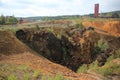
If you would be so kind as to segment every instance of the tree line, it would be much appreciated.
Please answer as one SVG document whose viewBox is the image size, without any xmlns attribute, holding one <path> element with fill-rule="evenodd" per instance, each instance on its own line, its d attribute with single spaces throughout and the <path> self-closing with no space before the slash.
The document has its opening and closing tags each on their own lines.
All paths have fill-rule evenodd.
<svg viewBox="0 0 120 80">
<path fill-rule="evenodd" d="M 4 25 L 17 24 L 18 22 L 18 21 L 16 17 L 13 16 L 15 15 L 11 16 L 7 16 L 1 15 L 0 18 L 0 25 Z"/>
</svg>

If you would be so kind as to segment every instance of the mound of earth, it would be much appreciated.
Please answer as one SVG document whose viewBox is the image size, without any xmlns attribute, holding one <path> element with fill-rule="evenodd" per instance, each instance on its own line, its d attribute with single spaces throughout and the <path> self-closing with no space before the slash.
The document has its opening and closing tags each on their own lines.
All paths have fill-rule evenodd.
<svg viewBox="0 0 120 80">
<path fill-rule="evenodd" d="M 96 28 L 107 32 L 112 35 L 116 36 L 120 36 L 120 21 L 90 21 L 88 22 L 83 22 L 82 24 L 86 27 L 91 26 Z"/>
<path fill-rule="evenodd" d="M 0 56 L 2 54 L 7 55 L 14 54 L 23 53 L 29 51 L 31 50 L 29 48 L 24 45 L 26 44 L 24 44 L 16 38 L 14 34 L 10 31 L 0 31 Z"/>
<path fill-rule="evenodd" d="M 11 64 L 15 65 L 13 64 L 18 65 L 27 65 L 31 67 L 31 68 L 36 70 L 40 70 L 41 73 L 47 75 L 54 75 L 60 72 L 61 73 L 62 73 L 64 77 L 67 77 L 73 80 L 96 80 L 96 79 L 92 77 L 87 74 L 78 74 L 67 68 L 58 64 L 51 62 L 45 58 L 39 55 L 30 49 L 24 44 L 18 40 L 12 32 L 8 31 L 0 31 L 0 54 L 2 54 L 0 58 L 0 64 L 9 64 L 13 65 Z"/>
</svg>

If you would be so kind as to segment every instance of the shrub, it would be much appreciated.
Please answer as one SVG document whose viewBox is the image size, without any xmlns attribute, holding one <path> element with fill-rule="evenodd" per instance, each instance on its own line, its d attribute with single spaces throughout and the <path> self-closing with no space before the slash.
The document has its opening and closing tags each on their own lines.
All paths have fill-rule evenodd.
<svg viewBox="0 0 120 80">
<path fill-rule="evenodd" d="M 79 24 L 75 24 L 75 27 L 78 29 L 83 29 L 84 27 L 82 23 L 77 23 Z"/>
<path fill-rule="evenodd" d="M 97 47 L 98 45 L 98 49 L 99 47 L 101 51 L 106 51 L 109 47 L 107 42 L 102 39 L 101 38 L 98 42 Z"/>
</svg>

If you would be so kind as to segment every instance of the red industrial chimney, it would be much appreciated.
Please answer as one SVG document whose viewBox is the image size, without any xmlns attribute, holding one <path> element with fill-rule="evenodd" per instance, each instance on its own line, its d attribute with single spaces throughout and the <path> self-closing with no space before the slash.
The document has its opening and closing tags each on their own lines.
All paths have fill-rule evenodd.
<svg viewBox="0 0 120 80">
<path fill-rule="evenodd" d="M 97 18 L 98 17 L 99 9 L 99 4 L 95 4 L 94 13 L 94 17 Z"/>
</svg>

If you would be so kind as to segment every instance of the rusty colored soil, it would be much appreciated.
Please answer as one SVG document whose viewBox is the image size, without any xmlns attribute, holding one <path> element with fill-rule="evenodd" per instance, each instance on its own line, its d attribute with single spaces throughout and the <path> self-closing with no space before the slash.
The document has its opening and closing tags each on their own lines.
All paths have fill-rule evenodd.
<svg viewBox="0 0 120 80">
<path fill-rule="evenodd" d="M 88 21 L 90 22 L 86 21 L 81 23 L 86 27 L 91 26 L 101 30 L 105 31 L 114 36 L 120 36 L 120 21 Z"/>
</svg>

